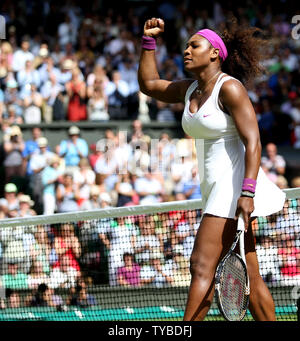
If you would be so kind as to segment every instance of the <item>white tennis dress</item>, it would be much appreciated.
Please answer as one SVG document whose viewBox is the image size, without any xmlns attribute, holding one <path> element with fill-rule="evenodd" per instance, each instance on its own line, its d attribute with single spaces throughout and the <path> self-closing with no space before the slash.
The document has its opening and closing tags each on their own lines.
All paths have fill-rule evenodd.
<svg viewBox="0 0 300 341">
<path fill-rule="evenodd" d="M 190 105 L 190 96 L 197 87 L 197 81 L 193 82 L 189 87 L 186 93 L 185 100 L 185 107 L 182 119 L 182 125 L 184 132 L 194 138 L 196 146 L 201 190 L 204 205 L 203 213 L 211 214 L 217 216 L 228 218 L 234 218 L 238 199 L 241 193 L 242 184 L 245 172 L 245 147 L 239 136 L 238 132 L 232 117 L 221 110 L 218 103 L 218 98 L 220 90 L 224 82 L 234 78 L 223 73 L 218 78 L 216 83 L 210 96 L 194 115 L 189 109 Z M 258 172 L 256 191 L 254 201 L 255 209 L 251 216 L 266 216 L 274 213 L 282 209 L 285 201 L 285 194 L 272 182 L 267 177 L 261 167 Z"/>
</svg>

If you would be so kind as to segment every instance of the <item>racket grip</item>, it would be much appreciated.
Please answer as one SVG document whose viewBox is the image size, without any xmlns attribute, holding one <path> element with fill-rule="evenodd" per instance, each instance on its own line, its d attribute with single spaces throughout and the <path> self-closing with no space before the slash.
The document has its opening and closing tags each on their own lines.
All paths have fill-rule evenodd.
<svg viewBox="0 0 300 341">
<path fill-rule="evenodd" d="M 245 231 L 245 225 L 244 220 L 242 214 L 240 214 L 238 218 L 238 223 L 237 230 L 240 231 Z"/>
</svg>

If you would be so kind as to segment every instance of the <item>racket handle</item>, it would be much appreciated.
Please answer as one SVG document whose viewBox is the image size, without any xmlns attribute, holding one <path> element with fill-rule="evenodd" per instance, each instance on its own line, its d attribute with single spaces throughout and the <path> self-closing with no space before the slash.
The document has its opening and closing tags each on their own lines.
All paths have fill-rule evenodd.
<svg viewBox="0 0 300 341">
<path fill-rule="evenodd" d="M 240 214 L 238 218 L 238 223 L 237 230 L 240 231 L 245 231 L 245 225 L 244 220 L 242 214 Z"/>
</svg>

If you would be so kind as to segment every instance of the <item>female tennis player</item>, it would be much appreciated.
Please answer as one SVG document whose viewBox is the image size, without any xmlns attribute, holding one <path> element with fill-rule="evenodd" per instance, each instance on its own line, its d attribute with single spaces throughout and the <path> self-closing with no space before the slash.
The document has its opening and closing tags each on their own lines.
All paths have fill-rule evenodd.
<svg viewBox="0 0 300 341">
<path fill-rule="evenodd" d="M 251 226 L 252 219 L 257 216 L 264 216 L 280 211 L 284 204 L 285 196 L 266 176 L 260 166 L 261 146 L 258 126 L 255 113 L 246 89 L 243 84 L 261 72 L 260 63 L 261 55 L 258 48 L 263 42 L 254 35 L 255 28 L 243 28 L 233 23 L 222 34 L 223 38 L 212 30 L 204 29 L 197 32 L 188 40 L 184 54 L 185 69 L 193 75 L 193 79 L 170 81 L 160 79 L 156 65 L 155 44 L 157 36 L 164 31 L 164 20 L 156 18 L 145 21 L 138 75 L 140 88 L 143 93 L 158 100 L 170 103 L 183 102 L 185 106 L 182 118 L 182 127 L 187 134 L 195 138 L 196 144 L 201 190 L 204 204 L 203 215 L 196 237 L 190 261 L 190 268 L 192 277 L 184 317 L 184 321 L 203 320 L 209 310 L 214 294 L 214 279 L 216 268 L 221 258 L 225 255 L 233 241 L 236 231 L 238 215 L 242 213 L 245 223 L 245 248 L 250 286 L 250 295 L 249 310 L 255 320 L 275 320 L 275 309 L 272 297 L 260 275 Z"/>
</svg>

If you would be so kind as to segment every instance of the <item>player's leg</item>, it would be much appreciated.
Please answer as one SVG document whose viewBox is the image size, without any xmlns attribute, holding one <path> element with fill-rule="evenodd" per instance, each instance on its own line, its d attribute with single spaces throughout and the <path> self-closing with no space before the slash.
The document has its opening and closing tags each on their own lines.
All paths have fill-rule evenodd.
<svg viewBox="0 0 300 341">
<path fill-rule="evenodd" d="M 247 268 L 249 277 L 250 285 L 250 292 L 249 309 L 254 319 L 258 321 L 272 321 L 276 320 L 274 302 L 268 288 L 260 275 L 259 270 L 259 266 L 256 254 L 255 248 L 255 244 L 252 229 L 250 224 L 248 231 L 245 235 L 245 248 Z"/>
<path fill-rule="evenodd" d="M 236 230 L 236 223 L 234 220 L 217 217 L 209 215 L 204 215 L 196 236 L 193 250 L 190 261 L 190 268 L 192 277 L 184 316 L 184 321 L 203 320 L 207 313 L 211 305 L 214 293 L 214 280 L 216 268 L 219 262 L 220 258 L 224 256 L 229 249 L 233 241 Z"/>
</svg>

